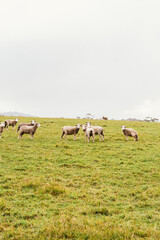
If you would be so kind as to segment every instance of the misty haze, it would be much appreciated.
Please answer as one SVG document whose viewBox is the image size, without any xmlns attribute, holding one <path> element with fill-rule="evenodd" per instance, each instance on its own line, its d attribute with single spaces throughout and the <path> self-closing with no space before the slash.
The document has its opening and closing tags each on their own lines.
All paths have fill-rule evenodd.
<svg viewBox="0 0 160 240">
<path fill-rule="evenodd" d="M 74 117 L 78 116 L 83 117 L 89 112 L 98 118 L 104 115 L 117 119 L 132 117 L 143 118 L 147 116 L 160 117 L 159 77 L 160 47 L 159 43 L 160 37 L 159 25 L 160 21 L 159 9 L 160 5 L 159 1 L 138 0 L 134 1 L 119 0 L 109 1 L 75 1 L 71 0 L 67 1 L 62 0 L 58 1 L 40 1 L 36 0 L 30 1 L 19 0 L 1 2 L 0 14 L 1 30 L 0 48 L 1 80 L 4 86 L 0 96 L 0 112 L 10 112 L 15 111 L 43 117 Z"/>
</svg>

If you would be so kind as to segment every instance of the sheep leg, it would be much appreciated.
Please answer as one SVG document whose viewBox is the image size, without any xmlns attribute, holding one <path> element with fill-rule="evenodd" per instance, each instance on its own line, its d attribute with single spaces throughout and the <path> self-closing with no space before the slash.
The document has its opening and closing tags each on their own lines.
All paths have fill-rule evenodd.
<svg viewBox="0 0 160 240">
<path fill-rule="evenodd" d="M 94 135 L 92 135 L 92 139 L 94 143 Z"/>
<path fill-rule="evenodd" d="M 88 136 L 88 143 L 90 140 L 90 136 Z"/>
<path fill-rule="evenodd" d="M 87 135 L 85 135 L 85 141 L 87 141 Z"/>
<path fill-rule="evenodd" d="M 100 139 L 98 140 L 101 141 L 101 134 L 99 134 Z"/>
<path fill-rule="evenodd" d="M 138 135 L 135 135 L 134 137 L 134 141 L 138 141 Z"/>
<path fill-rule="evenodd" d="M 65 140 L 67 140 L 67 134 L 65 132 Z"/>
<path fill-rule="evenodd" d="M 76 134 L 74 134 L 74 142 L 76 139 Z"/>
<path fill-rule="evenodd" d="M 24 133 L 25 132 L 21 132 L 20 136 L 22 140 L 22 137 Z"/>
<path fill-rule="evenodd" d="M 103 140 L 104 142 L 104 137 L 103 130 L 101 134 L 103 136 Z"/>
<path fill-rule="evenodd" d="M 33 139 L 33 134 L 29 134 L 31 135 L 31 139 Z"/>
<path fill-rule="evenodd" d="M 126 140 L 128 141 L 128 136 L 126 136 Z"/>
<path fill-rule="evenodd" d="M 62 140 L 64 133 L 64 131 L 62 131 L 61 138 Z"/>
<path fill-rule="evenodd" d="M 22 140 L 22 135 L 24 134 L 19 134 L 18 136 L 18 140 L 20 137 Z"/>
</svg>

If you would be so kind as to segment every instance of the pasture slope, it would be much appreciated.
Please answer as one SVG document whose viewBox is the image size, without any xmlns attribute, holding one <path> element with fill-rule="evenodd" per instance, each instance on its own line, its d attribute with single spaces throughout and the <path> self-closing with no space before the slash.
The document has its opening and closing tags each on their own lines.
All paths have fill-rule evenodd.
<svg viewBox="0 0 160 240">
<path fill-rule="evenodd" d="M 61 130 L 62 126 L 67 125 L 74 125 L 77 123 L 85 123 L 87 120 L 65 119 L 56 119 L 38 118 L 36 119 L 41 125 L 34 136 L 34 140 L 31 140 L 29 135 L 24 135 L 23 140 L 18 140 L 16 132 L 17 125 L 15 130 L 10 129 L 4 131 L 0 140 L 0 239 L 24 239 L 41 239 L 93 239 L 97 240 L 105 239 L 109 240 L 124 239 L 148 239 L 153 240 L 160 239 L 160 123 L 135 122 L 92 120 L 92 125 L 100 125 L 104 128 L 105 142 L 99 142 L 99 137 L 95 136 L 95 142 L 86 143 L 84 140 L 84 134 L 81 129 L 77 136 L 77 140 L 73 142 L 73 136 L 68 136 L 68 141 L 60 140 Z M 133 142 L 133 137 L 127 142 L 121 130 L 121 124 L 133 128 L 137 130 L 139 134 L 139 142 Z M 21 123 L 32 120 L 31 118 L 19 118 Z M 4 121 L 5 117 L 1 117 L 0 121 Z"/>
</svg>

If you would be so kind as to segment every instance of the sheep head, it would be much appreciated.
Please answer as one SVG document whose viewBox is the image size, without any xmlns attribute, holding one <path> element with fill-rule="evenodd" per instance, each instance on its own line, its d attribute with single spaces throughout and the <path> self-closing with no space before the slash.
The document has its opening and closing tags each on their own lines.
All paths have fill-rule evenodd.
<svg viewBox="0 0 160 240">
<path fill-rule="evenodd" d="M 80 124 L 76 124 L 76 127 L 80 129 L 80 127 L 83 125 Z"/>
<path fill-rule="evenodd" d="M 121 126 L 122 131 L 126 129 L 127 128 L 123 125 L 124 126 Z"/>
</svg>

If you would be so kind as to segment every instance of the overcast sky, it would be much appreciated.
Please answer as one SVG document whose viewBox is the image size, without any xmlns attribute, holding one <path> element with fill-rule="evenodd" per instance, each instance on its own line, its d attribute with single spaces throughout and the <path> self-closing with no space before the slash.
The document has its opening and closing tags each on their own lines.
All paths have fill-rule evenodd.
<svg viewBox="0 0 160 240">
<path fill-rule="evenodd" d="M 17 111 L 27 113 L 34 115 L 50 117 L 84 117 L 87 113 L 91 113 L 96 117 L 106 116 L 117 119 L 132 117 L 136 117 L 143 118 L 149 115 L 160 118 L 160 0 L 154 0 L 70 0 L 0 0 L 0 79 L 1 83 L 0 102 L 0 112 L 13 111 Z"/>
</svg>

